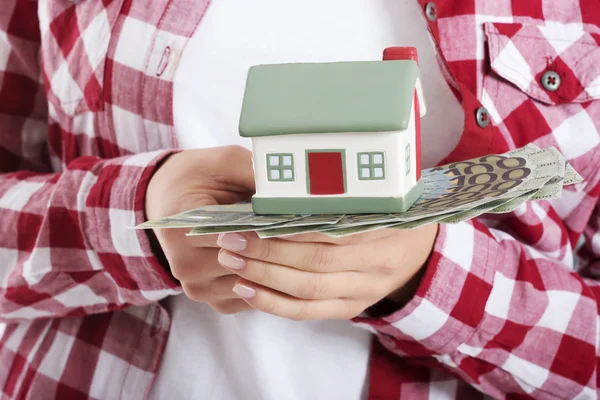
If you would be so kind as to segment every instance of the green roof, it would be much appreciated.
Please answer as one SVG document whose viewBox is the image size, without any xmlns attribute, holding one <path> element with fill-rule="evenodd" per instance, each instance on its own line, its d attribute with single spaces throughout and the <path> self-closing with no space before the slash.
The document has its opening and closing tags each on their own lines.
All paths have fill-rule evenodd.
<svg viewBox="0 0 600 400">
<path fill-rule="evenodd" d="M 261 65 L 252 67 L 248 75 L 239 128 L 241 137 L 267 136 L 306 133 L 373 132 L 402 131 L 407 129 L 419 70 L 415 60 L 379 61 Z"/>
</svg>

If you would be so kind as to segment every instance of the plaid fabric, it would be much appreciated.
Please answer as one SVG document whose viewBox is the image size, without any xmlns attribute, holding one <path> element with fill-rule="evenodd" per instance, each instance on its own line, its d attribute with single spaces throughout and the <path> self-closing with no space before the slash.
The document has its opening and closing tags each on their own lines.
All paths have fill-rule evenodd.
<svg viewBox="0 0 600 400">
<path fill-rule="evenodd" d="M 146 233 L 127 229 L 143 219 L 144 192 L 155 167 L 175 146 L 172 113 L 172 80 L 180 53 L 199 22 L 207 2 L 190 0 L 41 0 L 37 1 L 5 0 L 0 3 L 0 295 L 0 397 L 4 399 L 86 398 L 137 399 L 147 395 L 169 332 L 169 315 L 156 301 L 180 291 L 152 253 Z M 504 151 L 533 142 L 542 147 L 556 145 L 587 181 L 567 189 L 561 199 L 524 205 L 509 215 L 487 216 L 459 225 L 442 226 L 424 279 L 414 299 L 402 309 L 383 318 L 357 319 L 353 322 L 377 333 L 371 364 L 370 399 L 509 398 L 560 398 L 595 399 L 598 395 L 600 236 L 600 147 L 600 10 L 594 0 L 439 0 L 431 31 L 440 53 L 440 64 L 465 110 L 465 131 L 459 144 L 444 162 Z M 541 80 L 547 70 L 558 72 L 562 84 L 556 92 L 546 91 Z M 493 123 L 484 129 L 476 125 L 475 113 L 483 105 L 489 110 Z M 580 251 L 575 250 L 581 236 L 586 240 Z"/>
</svg>

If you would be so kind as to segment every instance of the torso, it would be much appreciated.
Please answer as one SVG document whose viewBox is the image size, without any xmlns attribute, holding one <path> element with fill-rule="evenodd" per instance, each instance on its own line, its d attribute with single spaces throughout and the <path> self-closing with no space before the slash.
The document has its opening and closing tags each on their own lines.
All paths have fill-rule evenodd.
<svg viewBox="0 0 600 400">
<path fill-rule="evenodd" d="M 566 189 L 561 200 L 536 203 L 522 212 L 478 219 L 476 225 L 503 226 L 512 232 L 523 231 L 520 240 L 536 243 L 544 255 L 571 256 L 569 240 L 576 241 L 584 230 L 598 199 L 598 168 L 597 123 L 600 114 L 598 85 L 593 82 L 598 75 L 597 39 L 600 21 L 594 2 L 552 0 L 532 1 L 447 0 L 438 2 L 438 18 L 428 23 L 453 78 L 465 115 L 465 129 L 459 143 L 443 163 L 506 151 L 533 142 L 543 147 L 556 146 L 588 182 Z M 207 1 L 152 0 L 151 8 L 143 1 L 44 0 L 27 6 L 39 9 L 42 38 L 41 52 L 48 102 L 40 92 L 35 104 L 19 103 L 21 96 L 13 97 L 19 107 L 34 107 L 34 120 L 17 120 L 14 133 L 26 128 L 26 136 L 8 137 L 10 146 L 26 146 L 45 159 L 48 150 L 53 173 L 65 171 L 66 166 L 86 155 L 107 160 L 138 153 L 137 161 L 153 156 L 147 152 L 176 146 L 173 124 L 173 73 L 179 69 L 179 55 L 203 15 Z M 40 277 L 63 295 L 64 306 L 52 297 L 28 307 L 9 301 L 9 307 L 24 321 L 0 325 L 2 365 L 11 366 L 0 377 L 0 383 L 9 397 L 35 399 L 48 397 L 145 398 L 165 357 L 164 346 L 171 329 L 171 316 L 157 301 L 178 291 L 157 280 L 138 259 L 118 254 L 111 246 L 112 228 L 107 223 L 98 230 L 83 230 L 89 255 L 101 255 L 107 269 L 87 270 L 76 262 L 53 265 L 61 279 L 48 275 L 48 248 L 36 254 L 45 262 L 25 265 L 38 269 Z M 518 385 L 497 385 L 496 376 L 515 382 L 507 371 L 477 357 L 466 357 L 450 346 L 451 353 L 433 357 L 421 350 L 442 347 L 439 340 L 413 340 L 402 335 L 391 323 L 400 318 L 416 318 L 412 308 L 404 314 L 366 322 L 383 334 L 378 335 L 379 348 L 370 353 L 370 398 L 460 398 L 482 398 L 481 390 L 499 398 L 523 393 Z M 67 45 L 73 43 L 72 30 L 49 29 L 76 19 L 64 18 L 64 10 L 89 22 L 100 15 L 93 27 L 86 30 L 86 47 L 75 37 L 76 50 L 65 61 L 53 37 Z M 566 75 L 559 92 L 545 93 L 538 78 L 550 67 Z M 486 338 L 507 331 L 481 307 L 486 331 L 477 347 L 489 347 Z M 480 298 L 470 296 L 468 288 L 451 286 L 445 310 L 460 292 L 462 302 L 482 306 Z M 483 105 L 490 110 L 493 123 L 483 129 L 475 123 L 475 111 Z M 390 21 L 400 33 L 403 2 L 386 2 L 396 13 Z M 452 318 L 459 325 L 448 326 L 442 339 L 460 337 L 465 325 Z M 90 87 L 75 114 L 71 94 Z M 92 207 L 78 216 L 91 219 L 109 211 Z M 21 46 L 27 54 L 38 52 L 30 43 L 3 42 L 8 46 Z M 551 373 L 547 384 L 560 388 L 564 385 L 564 378 Z M 55 79 L 54 72 L 60 68 L 61 73 L 76 73 L 74 79 Z M 108 286 L 98 285 L 96 278 L 105 274 L 111 279 Z M 100 63 L 91 74 L 85 55 Z M 190 109 L 175 107 L 193 116 L 200 110 L 194 105 Z M 58 290 L 56 282 L 67 282 L 79 284 Z M 59 222 L 50 222 L 44 228 L 65 229 Z M 457 313 L 452 316 L 473 322 L 470 315 Z M 311 35 L 312 24 L 307 22 L 301 32 Z M 582 274 L 599 276 L 596 266 Z M 423 10 L 429 0 L 419 0 L 414 3 Z M 111 312 L 97 313 L 108 301 Z M 452 366 L 455 359 L 469 361 L 464 365 Z M 555 47 L 568 51 L 558 59 Z M 342 14 L 346 17 L 345 2 L 339 2 Z M 569 37 L 550 44 L 549 38 Z M 430 66 L 422 57 L 422 69 Z M 80 187 L 82 195 L 90 187 Z M 502 360 L 511 353 L 501 352 Z"/>
<path fill-rule="evenodd" d="M 463 121 L 462 110 L 441 74 L 420 8 L 415 1 L 402 1 L 393 6 L 383 1 L 352 0 L 344 2 L 344 20 L 339 20 L 339 5 L 315 0 L 284 4 L 276 0 L 263 0 L 250 3 L 222 0 L 211 5 L 203 21 L 185 49 L 175 78 L 174 97 L 174 122 L 179 144 L 183 149 L 238 144 L 250 147 L 250 141 L 239 137 L 237 128 L 247 69 L 254 64 L 291 62 L 320 62 L 346 60 L 381 60 L 383 48 L 399 45 L 416 46 L 420 51 L 420 61 L 427 103 L 432 117 L 423 119 L 424 162 L 431 167 L 448 153 L 459 139 Z M 371 333 L 344 321 L 325 321 L 297 323 L 257 312 L 228 316 L 219 315 L 206 305 L 192 302 L 184 296 L 177 296 L 165 302 L 173 317 L 170 336 L 152 394 L 156 399 L 175 394 L 182 398 L 208 396 L 215 399 L 250 398 L 275 399 L 366 398 Z"/>
</svg>

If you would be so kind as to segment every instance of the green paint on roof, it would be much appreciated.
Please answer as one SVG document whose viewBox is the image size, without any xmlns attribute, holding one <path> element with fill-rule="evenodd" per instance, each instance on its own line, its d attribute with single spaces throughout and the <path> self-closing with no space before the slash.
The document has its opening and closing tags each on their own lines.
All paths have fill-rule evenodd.
<svg viewBox="0 0 600 400">
<path fill-rule="evenodd" d="M 414 91 L 419 72 L 416 61 L 379 61 L 259 65 L 251 68 L 248 75 L 239 127 L 241 137 L 251 137 L 306 133 L 371 132 L 402 131 L 407 129 L 411 112 Z"/>
</svg>

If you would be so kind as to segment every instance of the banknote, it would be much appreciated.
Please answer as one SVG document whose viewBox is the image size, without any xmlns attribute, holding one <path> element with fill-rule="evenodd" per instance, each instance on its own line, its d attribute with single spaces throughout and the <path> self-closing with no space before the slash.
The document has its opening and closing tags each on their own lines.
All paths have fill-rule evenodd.
<svg viewBox="0 0 600 400">
<path fill-rule="evenodd" d="M 260 238 L 270 238 L 290 236 L 306 233 L 322 232 L 331 229 L 332 225 L 328 224 L 320 224 L 322 225 L 300 226 L 294 227 L 272 228 L 260 229 L 256 230 L 257 234 Z"/>
<path fill-rule="evenodd" d="M 444 212 L 408 219 L 403 222 L 394 222 L 394 220 L 403 219 L 405 215 L 384 214 L 345 216 L 335 226 L 323 227 L 307 231 L 320 232 L 331 237 L 337 238 L 384 228 L 411 229 L 433 222 L 448 223 L 456 223 L 474 218 L 488 212 L 510 212 L 536 195 L 541 199 L 552 198 L 560 195 L 564 181 L 563 176 L 567 165 L 564 159 L 556 149 L 552 148 L 542 151 L 533 146 L 521 150 L 520 154 L 533 159 L 538 174 L 531 176 L 536 179 L 524 185 L 517 190 L 510 191 L 504 195 L 478 203 L 470 203 L 466 210 L 449 212 L 452 207 L 447 208 Z M 278 233 L 276 228 L 269 229 L 269 237 L 277 237 Z M 443 180 L 436 174 L 436 184 Z M 291 230 L 286 230 L 285 235 L 293 234 Z M 465 172 L 478 172 L 472 169 Z M 427 180 L 426 186 L 432 181 Z M 435 188 L 428 193 L 434 192 Z"/>
<path fill-rule="evenodd" d="M 501 199 L 499 200 L 494 200 L 480 205 L 467 210 L 461 211 L 457 211 L 453 213 L 446 217 L 442 218 L 435 222 L 451 224 L 455 224 L 464 221 L 475 218 L 492 210 L 502 206 L 511 201 L 511 199 Z M 534 190 L 532 194 L 536 192 Z"/>
<path fill-rule="evenodd" d="M 392 227 L 398 224 L 397 222 L 393 223 L 387 222 L 389 223 L 382 223 L 367 225 L 353 226 L 332 230 L 332 229 L 320 231 L 323 234 L 332 238 L 340 238 L 357 234 L 370 232 L 387 228 Z"/>
<path fill-rule="evenodd" d="M 295 219 L 276 225 L 279 228 L 302 227 L 313 225 L 333 225 L 338 224 L 340 220 L 345 216 L 343 215 L 310 215 L 308 216 L 304 216 L 298 219 Z M 275 225 L 271 226 L 275 228 Z"/>
<path fill-rule="evenodd" d="M 157 228 L 192 228 L 189 235 L 200 235 L 227 232 L 256 231 L 260 238 L 272 238 L 310 232 L 319 232 L 335 238 L 386 228 L 411 229 L 430 223 L 454 223 L 475 218 L 486 213 L 509 213 L 528 201 L 560 198 L 564 186 L 580 183 L 584 180 L 554 147 L 543 149 L 531 144 L 504 154 L 490 155 L 424 170 L 422 174 L 423 193 L 414 205 L 404 213 L 395 213 L 343 215 L 257 215 L 253 213 L 251 203 L 206 206 L 154 221 L 145 222 L 137 227 L 142 229 Z"/>
<path fill-rule="evenodd" d="M 437 215 L 410 222 L 392 223 L 388 222 L 384 223 L 369 225 L 364 225 L 352 227 L 348 227 L 337 230 L 327 230 L 320 232 L 332 238 L 341 238 L 347 236 L 359 234 L 387 228 L 392 229 L 402 229 L 407 230 L 416 228 L 427 224 L 434 223 L 452 214 L 452 213 L 446 214 Z"/>
<path fill-rule="evenodd" d="M 218 205 L 203 207 L 187 211 L 155 221 L 150 221 L 140 224 L 137 228 L 141 229 L 156 228 L 181 228 L 204 227 L 231 226 L 243 226 L 247 225 L 256 226 L 265 226 L 274 225 L 297 220 L 301 220 L 305 216 L 297 215 L 258 215 L 254 214 L 250 203 L 227 205 Z"/>
<path fill-rule="evenodd" d="M 560 177 L 551 179 L 541 188 L 526 192 L 514 198 L 504 199 L 496 199 L 464 211 L 458 211 L 425 217 L 410 221 L 396 224 L 385 223 L 370 225 L 366 225 L 344 228 L 339 230 L 322 232 L 325 234 L 332 237 L 338 238 L 353 234 L 357 234 L 383 228 L 408 229 L 413 229 L 431 223 L 444 223 L 453 224 L 475 218 L 486 213 L 507 213 L 513 211 L 522 204 L 537 196 L 541 199 L 552 198 L 552 195 L 558 195 L 562 190 L 562 185 L 563 179 Z M 559 172 L 564 169 L 557 165 Z M 555 187 L 558 183 L 560 188 Z"/>
<path fill-rule="evenodd" d="M 408 222 L 434 215 L 457 211 L 465 211 L 485 204 L 490 201 L 510 199 L 542 187 L 559 173 L 562 160 L 556 159 L 554 151 L 550 149 L 541 150 L 535 146 L 531 145 L 524 148 L 510 152 L 505 155 L 494 155 L 459 163 L 455 163 L 441 168 L 449 178 L 445 193 L 433 195 L 425 194 L 406 212 L 397 215 L 401 222 Z"/>
<path fill-rule="evenodd" d="M 522 204 L 533 199 L 543 199 L 559 197 L 562 193 L 562 187 L 566 166 L 566 159 L 554 148 L 550 148 L 545 151 L 551 153 L 544 156 L 543 160 L 544 164 L 538 165 L 542 168 L 548 168 L 546 174 L 551 177 L 539 188 L 535 188 L 529 191 L 522 192 L 525 185 L 518 191 L 516 197 L 502 197 L 494 200 L 471 208 L 439 221 L 441 223 L 457 223 L 475 218 L 481 215 L 492 211 L 496 213 L 505 213 L 513 211 Z M 540 181 L 545 180 L 540 177 Z"/>
<path fill-rule="evenodd" d="M 312 232 L 318 229 L 333 226 L 342 218 L 342 215 L 333 215 L 329 216 L 325 215 L 308 216 L 279 224 L 269 225 L 254 225 L 238 226 L 234 225 L 210 226 L 194 226 L 187 236 L 194 236 L 218 233 L 257 231 L 259 237 L 264 238 L 271 237 L 270 232 L 276 229 L 280 236 L 285 236 L 305 232 Z"/>
<path fill-rule="evenodd" d="M 484 213 L 490 213 L 499 214 L 512 212 L 525 203 L 531 200 L 535 196 L 539 193 L 545 189 L 543 188 L 537 191 L 533 191 L 523 194 L 508 201 L 503 204 L 493 208 L 491 208 Z"/>
<path fill-rule="evenodd" d="M 579 173 L 567 162 L 566 163 L 565 173 L 564 180 L 564 186 L 576 184 L 583 182 L 583 179 Z"/>
<path fill-rule="evenodd" d="M 390 228 L 404 230 L 408 230 L 415 229 L 428 224 L 438 222 L 442 219 L 446 218 L 452 215 L 454 213 L 449 213 L 447 214 L 443 214 L 422 218 L 423 219 L 413 221 L 400 223 L 389 227 Z"/>
<path fill-rule="evenodd" d="M 333 227 L 318 230 L 333 237 L 341 237 L 347 233 L 351 234 L 372 230 L 374 226 L 386 227 L 423 219 L 431 220 L 433 215 L 459 215 L 460 220 L 468 219 L 481 214 L 486 210 L 495 208 L 508 201 L 513 196 L 520 196 L 517 190 L 507 191 L 505 196 L 490 199 L 486 194 L 477 201 L 476 195 L 487 188 L 479 179 L 482 175 L 493 171 L 490 164 L 502 160 L 505 165 L 528 165 L 521 160 L 516 160 L 503 156 L 488 156 L 475 163 L 463 162 L 426 171 L 423 175 L 424 183 L 424 191 L 422 196 L 409 211 L 399 214 L 346 215 Z M 552 178 L 556 173 L 560 173 L 561 165 L 561 160 L 551 161 L 561 154 L 551 149 L 545 152 L 534 146 L 530 146 L 518 152 L 520 156 L 531 157 L 536 164 L 528 166 L 532 171 L 540 164 L 545 169 L 538 171 L 539 176 L 531 175 L 538 179 L 532 184 L 527 184 L 522 187 L 534 187 L 542 185 Z M 461 193 L 467 193 L 468 202 L 461 206 L 460 201 L 447 202 L 455 187 L 461 187 Z M 429 209 L 419 209 L 430 199 L 438 200 L 443 199 L 445 206 L 433 210 Z M 460 175 L 451 169 L 460 168 Z M 457 176 L 465 176 L 465 179 L 453 179 Z M 457 185 L 449 185 L 448 181 L 453 181 Z M 502 189 L 500 181 L 495 185 Z M 333 231 L 344 230 L 339 234 Z"/>
<path fill-rule="evenodd" d="M 229 226 L 226 225 L 222 226 L 197 226 L 192 228 L 187 234 L 187 236 L 195 236 L 216 234 L 223 233 L 242 232 L 255 231 L 258 227 L 250 225 Z"/>
<path fill-rule="evenodd" d="M 430 223 L 444 223 L 453 224 L 475 218 L 486 213 L 507 213 L 513 211 L 519 206 L 527 201 L 539 191 L 535 190 L 510 200 L 495 200 L 470 210 L 453 212 L 444 214 L 435 215 L 407 222 L 395 223 L 385 223 L 369 225 L 363 225 L 352 227 L 348 227 L 337 230 L 330 228 L 318 231 L 333 238 L 340 238 L 349 235 L 358 234 L 384 228 L 405 229 L 415 229 Z M 277 230 L 273 229 L 270 237 L 277 237 Z M 287 235 L 291 235 L 288 231 Z"/>
</svg>

